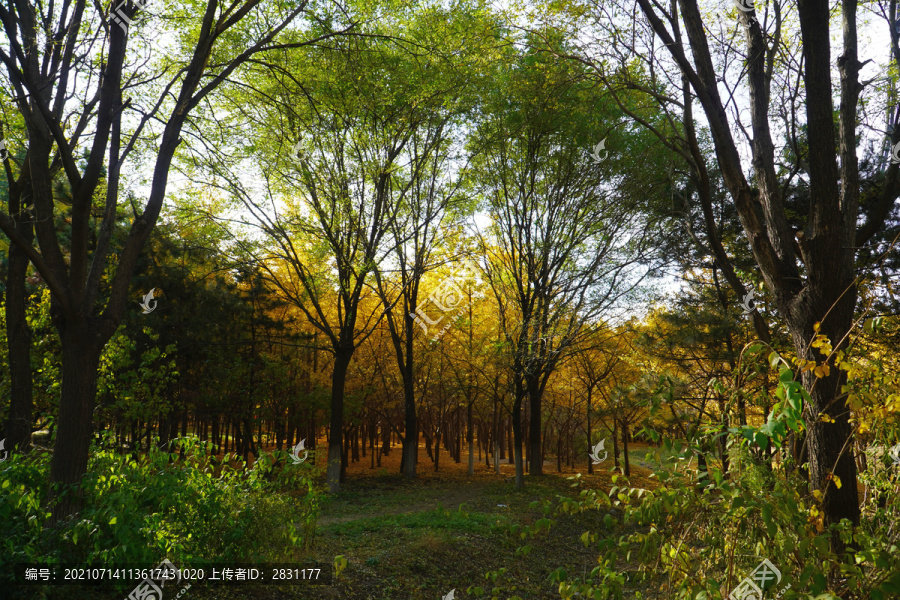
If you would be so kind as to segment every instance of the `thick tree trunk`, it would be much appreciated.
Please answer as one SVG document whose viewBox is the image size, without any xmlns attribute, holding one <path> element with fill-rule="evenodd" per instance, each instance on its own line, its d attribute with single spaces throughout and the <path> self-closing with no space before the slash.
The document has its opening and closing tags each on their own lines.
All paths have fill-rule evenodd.
<svg viewBox="0 0 900 600">
<path fill-rule="evenodd" d="M 26 298 L 25 281 L 29 262 L 23 251 L 16 244 L 9 244 L 8 253 L 8 271 L 6 280 L 5 303 L 8 355 L 10 375 L 10 404 L 8 417 L 5 427 L 6 451 L 27 453 L 31 444 L 32 412 L 33 408 L 31 360 L 31 332 L 26 319 Z M 17 224 L 17 228 L 30 240 L 31 227 Z"/>
<path fill-rule="evenodd" d="M 806 430 L 808 447 L 809 475 L 812 486 L 825 492 L 823 503 L 826 525 L 847 519 L 857 526 L 860 521 L 857 485 L 857 471 L 851 443 L 852 428 L 849 422 L 850 410 L 846 402 L 846 395 L 841 393 L 841 388 L 846 382 L 846 373 L 834 366 L 833 361 L 829 361 L 830 373 L 827 377 L 817 378 L 809 370 L 803 374 L 803 385 L 808 390 L 812 404 Z M 837 350 L 839 341 L 843 339 L 850 327 L 856 299 L 855 288 L 846 292 L 830 311 L 821 326 L 821 333 L 830 339 Z M 799 356 L 821 363 L 824 359 L 817 349 L 809 347 L 814 335 L 813 326 L 815 320 L 810 313 L 807 325 L 808 336 L 793 334 L 795 348 Z M 832 540 L 832 548 L 841 551 L 846 547 L 835 535 Z M 833 475 L 840 479 L 841 484 L 839 488 L 829 476 Z M 827 415 L 835 422 L 825 422 L 820 415 Z M 794 323 L 793 331 L 800 330 L 799 324 Z"/>
<path fill-rule="evenodd" d="M 341 480 L 345 473 L 345 468 L 342 453 L 342 440 L 344 397 L 347 370 L 352 356 L 352 352 L 340 352 L 335 355 L 335 362 L 332 377 L 331 408 L 328 461 L 327 468 L 327 480 L 330 492 L 336 494 L 339 490 Z"/>
<path fill-rule="evenodd" d="M 56 522 L 77 512 L 81 503 L 82 493 L 78 486 L 87 470 L 99 363 L 103 343 L 86 322 L 60 327 L 62 355 L 59 415 L 57 421 L 57 434 L 50 466 L 50 498 L 52 502 L 52 521 Z"/>
</svg>

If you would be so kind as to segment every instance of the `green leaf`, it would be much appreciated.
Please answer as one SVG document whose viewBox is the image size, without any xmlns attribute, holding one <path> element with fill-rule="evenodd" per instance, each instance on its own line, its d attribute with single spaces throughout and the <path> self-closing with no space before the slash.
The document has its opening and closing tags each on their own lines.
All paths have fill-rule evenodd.
<svg viewBox="0 0 900 600">
<path fill-rule="evenodd" d="M 779 381 L 786 384 L 792 382 L 794 378 L 794 374 L 792 370 L 786 367 L 781 369 L 779 373 Z"/>
</svg>

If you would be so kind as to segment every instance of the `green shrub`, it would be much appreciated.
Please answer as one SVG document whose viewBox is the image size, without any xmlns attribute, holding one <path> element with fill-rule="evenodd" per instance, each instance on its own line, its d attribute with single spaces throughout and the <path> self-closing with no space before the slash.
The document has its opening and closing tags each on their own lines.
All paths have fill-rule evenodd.
<svg viewBox="0 0 900 600">
<path fill-rule="evenodd" d="M 11 576 L 11 568 L 4 568 L 2 563 L 39 561 L 90 564 L 158 563 L 164 556 L 179 566 L 194 561 L 224 562 L 289 561 L 312 544 L 321 491 L 313 484 L 317 474 L 311 463 L 285 465 L 286 452 L 278 462 L 271 456 L 262 456 L 250 470 L 241 462 L 237 468 L 217 467 L 210 445 L 195 438 L 181 438 L 171 454 L 155 449 L 137 460 L 102 448 L 93 448 L 86 477 L 83 481 L 84 503 L 79 515 L 50 529 L 48 509 L 42 504 L 46 496 L 50 455 L 35 453 L 27 457 L 13 455 L 0 469 L 0 578 Z"/>
</svg>

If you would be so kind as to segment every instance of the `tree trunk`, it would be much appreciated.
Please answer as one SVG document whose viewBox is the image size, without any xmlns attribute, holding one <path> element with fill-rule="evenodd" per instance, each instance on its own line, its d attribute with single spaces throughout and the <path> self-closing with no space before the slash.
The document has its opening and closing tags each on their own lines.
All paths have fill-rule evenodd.
<svg viewBox="0 0 900 600">
<path fill-rule="evenodd" d="M 369 422 L 365 419 L 360 426 L 360 435 L 361 441 L 359 450 L 362 458 L 367 458 L 367 453 L 366 444 L 368 437 Z"/>
<path fill-rule="evenodd" d="M 587 395 L 587 410 L 586 414 L 587 418 L 587 430 L 588 452 L 589 456 L 593 450 L 591 420 L 591 403 L 592 391 L 589 387 Z M 593 460 L 588 456 L 588 474 L 593 474 Z"/>
<path fill-rule="evenodd" d="M 562 437 L 562 429 L 558 427 L 557 450 L 557 472 L 560 473 L 562 472 Z"/>
<path fill-rule="evenodd" d="M 468 453 L 468 474 L 470 477 L 474 476 L 474 463 L 475 459 L 474 454 L 474 442 L 473 419 L 473 402 L 469 401 L 467 409 L 467 431 Z"/>
<path fill-rule="evenodd" d="M 514 430 L 513 435 L 510 435 L 510 428 L 514 429 L 514 426 L 512 424 L 512 419 L 510 416 L 510 420 L 507 422 L 505 432 L 506 436 L 506 440 L 507 458 L 509 464 L 515 464 L 514 448 Z"/>
<path fill-rule="evenodd" d="M 507 421 L 507 416 L 502 418 L 498 418 L 498 433 L 499 459 L 507 459 L 507 448 L 511 449 L 511 445 L 508 443 L 507 436 L 507 429 L 506 425 Z"/>
<path fill-rule="evenodd" d="M 331 409 L 327 474 L 327 480 L 330 493 L 337 493 L 340 487 L 340 483 L 345 476 L 345 466 L 342 455 L 342 442 L 344 395 L 346 376 L 352 355 L 352 351 L 336 352 L 332 380 Z"/>
<path fill-rule="evenodd" d="M 16 451 L 24 453 L 28 452 L 31 444 L 32 412 L 33 408 L 31 360 L 31 332 L 26 319 L 26 297 L 25 282 L 29 261 L 20 247 L 11 243 L 8 247 L 8 270 L 6 282 L 5 300 L 8 355 L 10 375 L 10 407 L 5 429 L 6 450 L 10 452 Z M 30 224 L 17 223 L 17 227 L 29 240 L 33 238 Z"/>
<path fill-rule="evenodd" d="M 404 376 L 403 387 L 404 385 L 404 401 L 405 431 L 402 448 L 403 476 L 408 479 L 416 479 L 416 473 L 417 454 L 418 446 L 418 421 L 416 411 L 413 381 L 411 373 L 409 377 Z"/>
<path fill-rule="evenodd" d="M 826 526 L 846 518 L 856 525 L 860 522 L 857 485 L 857 472 L 851 444 L 847 443 L 851 438 L 852 428 L 849 422 L 850 410 L 846 402 L 847 395 L 841 393 L 842 386 L 846 384 L 846 373 L 834 366 L 832 361 L 829 376 L 817 379 L 810 370 L 803 374 L 803 385 L 810 393 L 812 418 L 807 419 L 807 437 L 810 480 L 814 488 L 825 492 L 823 503 Z M 849 328 L 855 297 L 853 292 L 853 303 L 842 300 L 834 307 L 820 329 L 835 344 L 835 351 L 839 348 L 837 341 L 843 339 Z M 822 358 L 818 351 L 809 347 L 812 336 L 808 340 L 794 335 L 798 355 L 821 362 Z M 832 537 L 832 548 L 842 552 L 846 545 L 836 536 Z M 828 477 L 832 474 L 841 480 L 840 489 Z M 817 416 L 827 414 L 834 422 L 825 422 Z M 806 353 L 801 351 L 810 348 Z"/>
<path fill-rule="evenodd" d="M 382 427 L 382 442 L 381 455 L 388 456 L 391 450 L 391 432 L 390 423 L 385 423 Z"/>
<path fill-rule="evenodd" d="M 620 460 L 620 451 L 618 441 L 618 419 L 613 417 L 613 438 L 614 460 L 615 468 L 621 471 Z"/>
<path fill-rule="evenodd" d="M 99 362 L 103 344 L 96 333 L 91 331 L 88 323 L 83 322 L 75 325 L 65 324 L 59 327 L 62 350 L 61 381 L 59 411 L 57 422 L 57 434 L 50 466 L 50 499 L 52 503 L 52 521 L 57 522 L 77 512 L 81 504 L 82 494 L 79 485 L 87 470 L 92 427 L 93 411 L 96 393 Z"/>
<path fill-rule="evenodd" d="M 435 434 L 434 445 L 434 471 L 438 472 L 441 437 L 442 439 L 441 433 L 442 427 L 439 425 L 436 430 Z"/>
<path fill-rule="evenodd" d="M 434 462 L 434 454 L 432 448 L 432 436 L 428 433 L 427 428 L 423 433 L 425 439 L 426 451 L 429 458 Z"/>
<path fill-rule="evenodd" d="M 524 489 L 524 471 L 522 447 L 522 401 L 524 399 L 521 394 L 514 404 L 512 417 L 513 439 L 513 448 L 511 453 L 511 458 L 513 458 L 515 463 L 515 483 L 517 489 Z"/>
<path fill-rule="evenodd" d="M 352 454 L 352 462 L 360 462 L 360 445 L 359 441 L 360 435 L 360 426 L 356 425 L 353 429 L 352 446 L 351 450 Z"/>
<path fill-rule="evenodd" d="M 543 474 L 543 461 L 541 440 L 542 436 L 541 417 L 541 397 L 539 383 L 536 378 L 529 378 L 528 385 L 529 413 L 529 474 L 533 476 Z"/>
</svg>

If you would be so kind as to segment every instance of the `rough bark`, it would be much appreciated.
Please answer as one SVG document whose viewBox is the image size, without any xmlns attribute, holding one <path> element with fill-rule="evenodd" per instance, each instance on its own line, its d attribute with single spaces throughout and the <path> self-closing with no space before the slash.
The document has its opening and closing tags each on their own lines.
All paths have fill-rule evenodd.
<svg viewBox="0 0 900 600">
<path fill-rule="evenodd" d="M 692 57 L 690 61 L 682 45 L 673 40 L 649 0 L 638 0 L 642 11 L 685 75 L 706 113 L 723 179 L 734 202 L 760 271 L 790 329 L 794 347 L 799 357 L 822 362 L 824 358 L 810 349 L 817 321 L 836 349 L 841 347 L 850 328 L 857 297 L 854 281 L 855 245 L 880 226 L 871 218 L 858 229 L 858 165 L 855 147 L 856 109 L 859 92 L 856 35 L 856 1 L 842 1 L 844 53 L 838 60 L 841 82 L 838 137 L 835 132 L 832 81 L 829 5 L 812 0 L 800 0 L 798 12 L 805 61 L 803 74 L 808 140 L 808 166 L 810 197 L 808 222 L 795 249 L 775 171 L 769 121 L 770 50 L 757 21 L 749 22 L 747 14 L 740 16 L 747 28 L 748 80 L 751 106 L 753 163 L 763 220 L 759 220 L 754 195 L 745 177 L 718 89 L 717 73 L 711 58 L 701 14 L 695 0 L 679 0 Z M 826 524 L 846 519 L 859 524 L 856 469 L 850 450 L 852 442 L 848 407 L 840 392 L 843 376 L 828 358 L 832 374 L 822 379 L 806 373 L 802 379 L 812 401 L 805 411 L 811 487 L 825 491 L 824 509 Z M 893 203 L 896 164 L 888 168 L 884 197 Z M 836 536 L 832 536 L 832 548 L 840 553 L 845 547 Z M 832 473 L 843 481 L 840 489 L 830 482 Z M 806 277 L 801 279 L 798 260 L 804 264 Z M 823 413 L 834 419 L 833 423 L 819 420 Z"/>
<path fill-rule="evenodd" d="M 50 466 L 50 472 L 52 508 L 52 521 L 56 522 L 78 511 L 81 503 L 81 491 L 78 487 L 87 468 L 92 428 L 92 421 L 100 356 L 105 340 L 99 337 L 96 331 L 80 323 L 71 326 L 64 324 L 60 326 L 62 347 L 60 399 L 56 440 Z"/>
</svg>

